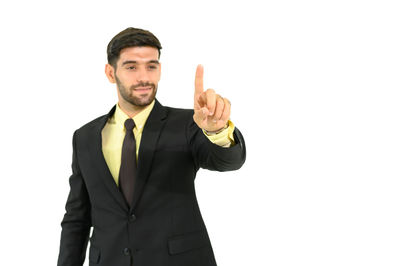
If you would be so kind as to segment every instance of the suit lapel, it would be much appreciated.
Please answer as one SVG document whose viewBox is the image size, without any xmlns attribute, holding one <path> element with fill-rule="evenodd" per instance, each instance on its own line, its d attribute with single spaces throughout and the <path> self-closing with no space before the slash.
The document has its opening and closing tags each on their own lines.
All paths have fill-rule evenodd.
<svg viewBox="0 0 400 266">
<path fill-rule="evenodd" d="M 142 194 L 148 178 L 152 163 L 153 157 L 159 137 L 165 123 L 165 119 L 167 115 L 166 109 L 156 100 L 155 104 L 147 120 L 142 133 L 141 143 L 140 143 L 138 159 L 138 174 L 135 186 L 133 199 L 132 206 L 131 210 L 134 210 Z"/>
<path fill-rule="evenodd" d="M 156 100 L 155 104 L 145 124 L 142 134 L 138 158 L 138 174 L 135 186 L 131 211 L 134 210 L 142 194 L 150 172 L 153 157 L 158 139 L 164 125 L 167 114 L 166 109 Z M 99 118 L 92 131 L 91 132 L 89 147 L 94 165 L 110 193 L 113 197 L 124 210 L 128 210 L 128 206 L 122 194 L 115 183 L 104 157 L 102 149 L 102 130 L 110 117 L 115 113 L 115 105 L 108 114 Z"/>
<path fill-rule="evenodd" d="M 94 167 L 98 172 L 110 193 L 122 208 L 127 211 L 128 210 L 128 206 L 122 194 L 119 190 L 112 176 L 104 157 L 102 149 L 102 130 L 110 117 L 112 116 L 115 111 L 115 105 L 108 114 L 100 118 L 98 122 L 95 124 L 94 128 L 91 133 L 93 135 L 89 138 L 90 144 L 89 142 L 90 153 L 93 159 Z"/>
</svg>

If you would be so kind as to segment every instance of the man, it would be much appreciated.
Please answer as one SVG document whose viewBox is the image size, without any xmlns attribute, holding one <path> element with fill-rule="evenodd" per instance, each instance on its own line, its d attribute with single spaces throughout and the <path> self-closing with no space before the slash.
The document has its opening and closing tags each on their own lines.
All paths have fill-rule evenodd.
<svg viewBox="0 0 400 266">
<path fill-rule="evenodd" d="M 94 229 L 90 237 L 89 265 L 114 266 L 210 266 L 216 264 L 207 231 L 201 216 L 195 193 L 194 180 L 199 167 L 220 171 L 240 169 L 245 160 L 245 145 L 242 135 L 229 119 L 231 106 L 229 101 L 211 90 L 203 91 L 203 66 L 197 66 L 195 79 L 194 110 L 179 109 L 162 106 L 155 98 L 161 73 L 160 54 L 161 44 L 151 32 L 140 29 L 128 28 L 112 38 L 107 48 L 108 61 L 105 71 L 109 81 L 117 84 L 118 102 L 109 113 L 92 121 L 75 131 L 73 138 L 73 151 L 72 174 L 70 178 L 70 191 L 66 204 L 66 212 L 61 224 L 62 228 L 58 266 L 80 266 L 84 262 L 91 227 Z"/>
</svg>

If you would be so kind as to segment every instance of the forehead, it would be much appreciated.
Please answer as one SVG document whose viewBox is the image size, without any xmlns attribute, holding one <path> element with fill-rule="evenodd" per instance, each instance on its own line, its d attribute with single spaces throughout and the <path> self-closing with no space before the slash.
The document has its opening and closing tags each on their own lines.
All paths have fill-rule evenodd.
<svg viewBox="0 0 400 266">
<path fill-rule="evenodd" d="M 144 62 L 152 60 L 158 60 L 158 49 L 153 47 L 144 46 L 140 46 L 138 47 L 129 47 L 125 48 L 120 51 L 119 61 L 122 62 L 128 60 L 132 60 L 140 62 Z"/>
</svg>

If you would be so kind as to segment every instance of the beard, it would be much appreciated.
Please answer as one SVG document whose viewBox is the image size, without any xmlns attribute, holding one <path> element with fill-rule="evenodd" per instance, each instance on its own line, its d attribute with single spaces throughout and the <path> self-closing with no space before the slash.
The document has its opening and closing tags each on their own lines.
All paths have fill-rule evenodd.
<svg viewBox="0 0 400 266">
<path fill-rule="evenodd" d="M 140 83 L 133 85 L 128 88 L 122 84 L 120 80 L 118 79 L 116 75 L 115 74 L 116 83 L 121 96 L 125 101 L 135 106 L 142 107 L 146 106 L 153 102 L 155 98 L 157 90 L 157 85 L 153 83 L 147 82 Z M 142 97 L 134 96 L 132 92 L 133 90 L 137 88 L 138 87 L 151 87 L 151 94 L 147 96 Z"/>
</svg>

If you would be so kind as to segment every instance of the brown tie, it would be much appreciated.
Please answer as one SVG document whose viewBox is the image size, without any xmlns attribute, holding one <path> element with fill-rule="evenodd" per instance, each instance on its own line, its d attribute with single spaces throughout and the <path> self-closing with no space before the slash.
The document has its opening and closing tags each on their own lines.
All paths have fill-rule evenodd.
<svg viewBox="0 0 400 266">
<path fill-rule="evenodd" d="M 135 126 L 133 119 L 127 119 L 124 124 L 125 125 L 126 133 L 123 143 L 122 150 L 120 171 L 119 174 L 119 186 L 130 208 L 132 203 L 133 197 L 134 187 L 136 179 L 137 172 L 136 153 L 136 143 L 135 138 L 133 133 L 133 129 Z"/>
</svg>

